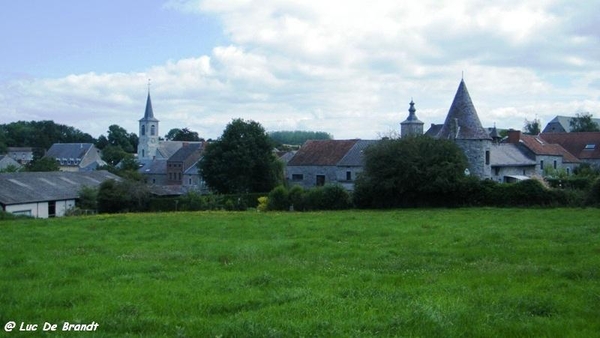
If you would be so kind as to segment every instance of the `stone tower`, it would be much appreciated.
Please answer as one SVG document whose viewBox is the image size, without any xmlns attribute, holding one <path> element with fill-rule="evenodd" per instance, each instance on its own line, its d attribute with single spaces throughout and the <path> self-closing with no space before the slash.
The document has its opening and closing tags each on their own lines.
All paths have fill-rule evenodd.
<svg viewBox="0 0 600 338">
<path fill-rule="evenodd" d="M 149 90 L 148 93 L 144 117 L 139 120 L 139 140 L 137 154 L 138 152 L 138 161 L 152 160 L 156 156 L 159 140 L 159 120 L 154 117 Z"/>
<path fill-rule="evenodd" d="M 436 138 L 453 140 L 463 151 L 467 158 L 469 166 L 465 172 L 483 179 L 491 178 L 490 152 L 491 150 L 492 140 L 489 134 L 482 126 L 463 79 L 461 81 L 445 121 Z"/>
<path fill-rule="evenodd" d="M 415 115 L 416 110 L 414 106 L 415 104 L 411 98 L 409 111 L 409 115 L 406 120 L 401 123 L 401 136 L 402 138 L 421 135 L 423 134 L 423 127 L 424 123 L 417 118 L 416 113 Z"/>
</svg>

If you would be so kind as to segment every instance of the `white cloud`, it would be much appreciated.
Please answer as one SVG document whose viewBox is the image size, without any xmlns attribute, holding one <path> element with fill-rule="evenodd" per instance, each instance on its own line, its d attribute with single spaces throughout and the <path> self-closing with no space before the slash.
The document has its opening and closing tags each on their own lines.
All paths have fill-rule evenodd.
<svg viewBox="0 0 600 338">
<path fill-rule="evenodd" d="M 214 46 L 210 55 L 171 60 L 138 73 L 96 74 L 77 74 L 57 79 L 14 80 L 0 84 L 0 115 L 12 121 L 17 116 L 29 119 L 54 119 L 59 123 L 69 124 L 97 136 L 115 123 L 137 133 L 137 121 L 143 113 L 147 79 L 152 78 L 151 88 L 155 114 L 161 121 L 161 134 L 175 127 L 189 127 L 208 139 L 218 137 L 231 118 L 255 119 L 269 130 L 292 129 L 324 130 L 339 138 L 373 138 L 397 128 L 407 115 L 408 103 L 412 97 L 417 104 L 417 115 L 426 125 L 443 122 L 456 90 L 462 71 L 483 125 L 521 128 L 524 120 L 540 116 L 547 122 L 552 116 L 586 110 L 600 117 L 600 85 L 598 35 L 594 19 L 599 15 L 597 6 L 589 6 L 581 10 L 567 2 L 506 0 L 492 3 L 483 0 L 437 1 L 335 1 L 309 0 L 277 1 L 273 0 L 205 1 L 169 0 L 164 7 L 191 14 L 198 13 L 219 17 L 230 43 Z"/>
</svg>

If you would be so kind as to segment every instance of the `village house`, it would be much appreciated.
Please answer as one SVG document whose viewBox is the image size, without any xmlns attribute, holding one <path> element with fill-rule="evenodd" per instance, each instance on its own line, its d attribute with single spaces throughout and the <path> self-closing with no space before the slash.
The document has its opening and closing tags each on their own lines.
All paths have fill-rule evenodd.
<svg viewBox="0 0 600 338">
<path fill-rule="evenodd" d="M 558 144 L 579 159 L 582 163 L 588 163 L 596 167 L 600 168 L 600 132 L 579 132 L 557 133 L 553 132 L 551 133 L 543 133 L 539 135 L 541 139 L 549 143 L 553 143 Z"/>
<path fill-rule="evenodd" d="M 57 217 L 64 216 L 67 211 L 74 207 L 80 191 L 84 186 L 91 187 L 97 187 L 106 180 L 120 180 L 119 177 L 106 171 L 91 171 L 87 172 L 29 172 L 7 173 L 0 174 L 0 210 L 17 215 L 22 215 L 40 218 Z"/>
<path fill-rule="evenodd" d="M 13 169 L 18 171 L 18 170 L 22 169 L 23 166 L 8 155 L 0 155 L 0 171 L 4 170 Z"/>
<path fill-rule="evenodd" d="M 571 132 L 571 123 L 576 117 L 562 116 L 557 116 L 551 120 L 546 126 L 542 132 L 543 133 L 567 133 Z M 592 118 L 593 122 L 600 126 L 600 118 Z"/>
<path fill-rule="evenodd" d="M 33 148 L 31 147 L 8 147 L 7 150 L 7 155 L 17 162 L 22 165 L 25 165 L 32 161 L 34 156 L 33 153 Z"/>
<path fill-rule="evenodd" d="M 69 171 L 73 172 L 80 171 L 92 171 L 97 169 L 98 167 L 106 165 L 106 162 L 102 160 L 100 151 L 91 143 L 54 143 L 46 153 L 44 157 L 55 159 L 61 171 Z"/>
</svg>

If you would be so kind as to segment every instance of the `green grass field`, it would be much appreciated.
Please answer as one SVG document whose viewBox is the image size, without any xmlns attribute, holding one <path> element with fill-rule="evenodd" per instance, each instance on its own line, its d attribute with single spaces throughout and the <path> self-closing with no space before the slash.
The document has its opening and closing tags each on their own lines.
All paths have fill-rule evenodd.
<svg viewBox="0 0 600 338">
<path fill-rule="evenodd" d="M 429 337 L 600 337 L 600 209 L 442 209 L 436 210 L 358 211 L 307 213 L 212 212 L 106 215 L 88 217 L 0 222 L 0 336 L 96 337 L 113 336 L 207 337 L 388 336 Z M 99 323 L 94 333 L 60 333 L 64 321 L 71 323 Z M 39 324 L 37 332 L 4 332 L 3 327 L 9 321 Z M 45 334 L 40 331 L 44 322 L 59 324 L 57 332 Z"/>
</svg>

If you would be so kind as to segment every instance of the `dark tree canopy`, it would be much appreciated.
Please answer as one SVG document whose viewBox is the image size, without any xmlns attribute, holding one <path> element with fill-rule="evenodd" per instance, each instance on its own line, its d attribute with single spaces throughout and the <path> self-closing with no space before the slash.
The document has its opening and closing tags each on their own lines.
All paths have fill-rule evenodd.
<svg viewBox="0 0 600 338">
<path fill-rule="evenodd" d="M 0 125 L 0 152 L 5 151 L 7 147 L 35 147 L 47 150 L 55 143 L 94 143 L 95 139 L 91 136 L 73 127 L 55 123 L 52 121 L 20 121 Z"/>
<path fill-rule="evenodd" d="M 59 166 L 57 162 L 54 158 L 46 157 L 36 158 L 25 166 L 25 171 L 36 172 L 59 171 Z"/>
<path fill-rule="evenodd" d="M 452 142 L 448 140 L 439 140 L 424 136 L 391 140 L 382 140 L 376 144 L 369 147 L 364 151 L 365 166 L 364 171 L 358 178 L 355 189 L 355 202 L 361 207 L 391 207 L 425 205 L 440 205 L 447 201 L 448 195 L 453 193 L 460 180 L 464 178 L 464 168 L 468 166 L 463 152 Z"/>
<path fill-rule="evenodd" d="M 600 131 L 599 125 L 593 121 L 593 115 L 589 113 L 577 113 L 575 118 L 571 119 L 570 124 L 571 132 L 591 132 Z"/>
<path fill-rule="evenodd" d="M 110 126 L 109 125 L 107 141 L 108 139 L 108 145 L 117 146 L 121 147 L 121 149 L 128 153 L 135 153 L 137 149 L 138 143 L 138 136 L 134 133 L 128 133 L 127 130 L 115 124 L 114 124 Z"/>
<path fill-rule="evenodd" d="M 264 129 L 258 122 L 236 119 L 227 125 L 221 137 L 207 146 L 203 158 L 199 164 L 199 168 L 203 178 L 211 189 L 220 193 L 235 193 L 268 192 L 282 181 L 283 165 L 275 156 L 272 151 L 272 144 Z"/>
<path fill-rule="evenodd" d="M 201 141 L 201 139 L 198 134 L 197 132 L 192 131 L 187 128 L 180 129 L 178 128 L 173 128 L 165 135 L 165 139 L 168 141 Z"/>
<path fill-rule="evenodd" d="M 541 133 L 541 124 L 540 119 L 536 118 L 531 121 L 530 121 L 526 119 L 525 122 L 524 126 L 523 131 L 525 134 L 533 135 L 537 135 Z"/>
<path fill-rule="evenodd" d="M 333 137 L 330 133 L 315 131 L 277 131 L 269 132 L 269 136 L 276 144 L 295 145 L 301 145 L 308 140 L 320 140 L 333 139 Z"/>
</svg>

